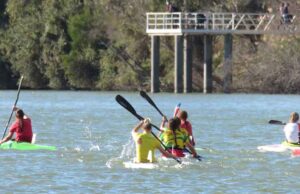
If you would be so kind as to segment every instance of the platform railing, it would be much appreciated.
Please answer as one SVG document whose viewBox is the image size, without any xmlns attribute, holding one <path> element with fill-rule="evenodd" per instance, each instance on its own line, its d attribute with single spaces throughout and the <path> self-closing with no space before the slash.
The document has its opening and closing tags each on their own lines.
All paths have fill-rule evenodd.
<svg viewBox="0 0 300 194">
<path fill-rule="evenodd" d="M 279 29 L 273 24 L 280 20 L 275 21 L 276 18 L 274 14 L 256 13 L 222 13 L 200 12 L 185 13 L 177 12 L 172 13 L 164 12 L 158 13 L 147 13 L 147 34 L 170 35 L 187 33 L 194 34 L 208 33 L 223 34 L 227 33 L 238 34 L 259 34 L 276 33 Z"/>
</svg>

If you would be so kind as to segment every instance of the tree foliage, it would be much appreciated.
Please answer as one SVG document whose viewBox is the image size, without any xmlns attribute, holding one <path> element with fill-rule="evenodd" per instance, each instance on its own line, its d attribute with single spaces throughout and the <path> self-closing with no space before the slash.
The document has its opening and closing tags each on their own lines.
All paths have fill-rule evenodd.
<svg viewBox="0 0 300 194">
<path fill-rule="evenodd" d="M 146 19 L 145 12 L 165 11 L 165 1 L 159 0 L 140 0 L 136 1 L 130 0 L 51 0 L 47 1 L 33 0 L 0 0 L 0 88 L 10 88 L 15 87 L 17 79 L 20 75 L 25 75 L 24 85 L 29 88 L 36 89 L 68 89 L 133 90 L 150 87 L 150 40 L 145 31 Z M 265 41 L 256 37 L 240 36 L 235 38 L 234 50 L 239 51 L 234 58 L 234 81 L 236 91 L 283 92 L 299 92 L 300 90 L 296 87 L 299 82 L 295 72 L 299 72 L 297 64 L 299 59 L 299 41 L 291 41 L 286 45 L 287 40 L 278 39 Z M 172 3 L 177 6 L 179 10 L 195 11 L 236 12 L 264 12 L 271 6 L 275 12 L 280 1 L 270 0 L 213 0 L 209 1 L 197 0 L 173 0 Z M 174 42 L 172 37 L 162 37 L 161 42 L 161 53 L 160 78 L 162 89 L 171 92 L 173 85 L 173 74 Z M 203 67 L 203 39 L 195 36 L 193 40 L 194 56 L 193 66 L 194 72 L 194 90 L 202 90 L 201 80 Z M 214 40 L 214 75 L 222 78 L 223 39 L 217 36 Z M 271 69 L 272 73 L 265 75 L 266 69 Z M 289 75 L 284 77 L 278 75 L 282 74 Z M 274 55 L 265 55 L 270 52 Z M 222 86 L 217 84 L 216 89 Z"/>
</svg>

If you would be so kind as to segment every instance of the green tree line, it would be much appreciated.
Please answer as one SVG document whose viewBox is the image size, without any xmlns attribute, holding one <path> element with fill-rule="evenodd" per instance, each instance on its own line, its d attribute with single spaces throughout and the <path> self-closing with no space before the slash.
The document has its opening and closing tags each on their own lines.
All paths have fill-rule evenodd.
<svg viewBox="0 0 300 194">
<path fill-rule="evenodd" d="M 146 27 L 146 12 L 165 11 L 165 0 L 159 0 L 24 0 L 0 0 L 0 89 L 15 88 L 20 75 L 24 76 L 23 86 L 32 89 L 64 89 L 87 90 L 137 90 L 143 88 L 150 89 L 150 40 L 145 31 Z M 282 65 L 286 65 L 296 71 L 300 68 L 296 64 L 299 57 L 297 53 L 300 44 L 297 38 L 287 38 L 283 45 L 281 39 L 268 39 L 272 44 L 260 37 L 239 36 L 235 37 L 234 52 L 239 51 L 234 57 L 234 74 L 234 85 L 235 91 L 267 92 L 300 92 L 296 86 L 300 79 L 295 77 L 291 78 L 290 71 L 285 71 L 290 79 L 280 77 L 275 79 L 283 71 Z M 269 6 L 276 9 L 280 2 L 275 0 L 212 0 L 208 1 L 198 0 L 175 0 L 171 2 L 181 10 L 195 11 L 244 12 L 265 12 Z M 161 89 L 165 91 L 172 91 L 173 85 L 173 54 L 173 37 L 163 37 L 161 42 L 161 58 L 160 73 Z M 202 87 L 201 72 L 203 61 L 203 37 L 194 37 L 193 44 L 194 51 L 193 70 L 193 86 L 195 91 L 201 91 Z M 222 78 L 221 70 L 223 53 L 222 42 L 222 37 L 214 37 L 214 76 Z M 293 63 L 286 61 L 290 55 L 288 49 L 292 49 L 294 53 Z M 269 68 L 276 69 L 276 73 L 272 72 L 267 76 L 263 73 Z M 216 92 L 220 89 L 222 84 L 216 81 L 215 86 Z M 266 47 L 274 53 L 266 58 Z M 274 86 L 275 82 L 276 88 L 266 90 L 270 85 Z M 285 52 L 289 56 L 275 54 Z M 287 41 L 293 42 L 293 48 Z"/>
</svg>

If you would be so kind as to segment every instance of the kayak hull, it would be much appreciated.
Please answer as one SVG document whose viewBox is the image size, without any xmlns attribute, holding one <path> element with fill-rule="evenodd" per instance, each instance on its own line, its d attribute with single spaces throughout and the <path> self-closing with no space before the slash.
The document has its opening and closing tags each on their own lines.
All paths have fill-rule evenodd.
<svg viewBox="0 0 300 194">
<path fill-rule="evenodd" d="M 266 145 L 262 146 L 258 146 L 257 149 L 262 152 L 284 152 L 290 150 L 294 151 L 295 150 L 300 150 L 300 145 L 298 145 L 290 144 L 285 141 L 280 144 Z"/>
<path fill-rule="evenodd" d="M 29 150 L 46 150 L 55 151 L 56 149 L 56 147 L 55 146 L 51 146 L 43 145 L 33 144 L 25 142 L 8 141 L 0 145 L 0 149 L 5 150 L 20 150 L 24 151 Z"/>
<path fill-rule="evenodd" d="M 138 169 L 154 169 L 159 167 L 160 166 L 156 163 L 143 163 L 127 162 L 123 162 L 123 163 L 125 167 L 125 168 Z"/>
</svg>

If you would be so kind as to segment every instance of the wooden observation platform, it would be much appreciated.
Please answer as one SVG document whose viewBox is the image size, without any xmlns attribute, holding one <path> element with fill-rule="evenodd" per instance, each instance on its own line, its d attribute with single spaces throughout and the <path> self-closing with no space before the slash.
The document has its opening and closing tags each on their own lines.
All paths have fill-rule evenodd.
<svg viewBox="0 0 300 194">
<path fill-rule="evenodd" d="M 175 66 L 174 83 L 174 93 L 180 93 L 184 92 L 187 93 L 192 91 L 192 61 L 190 41 L 190 36 L 197 35 L 204 35 L 204 66 L 203 85 L 204 93 L 211 93 L 213 88 L 212 69 L 212 55 L 213 53 L 212 36 L 217 35 L 224 35 L 224 74 L 223 91 L 226 93 L 230 92 L 232 81 L 232 47 L 233 35 L 259 35 L 263 34 L 284 35 L 300 34 L 300 32 L 295 22 L 285 23 L 281 22 L 280 16 L 272 14 L 258 13 L 213 13 L 209 12 L 197 13 L 192 12 L 188 13 L 176 12 L 170 13 L 166 12 L 147 13 L 146 31 L 151 37 L 151 92 L 159 92 L 159 75 L 160 53 L 160 36 L 174 36 L 175 40 L 175 55 L 174 62 Z"/>
</svg>

